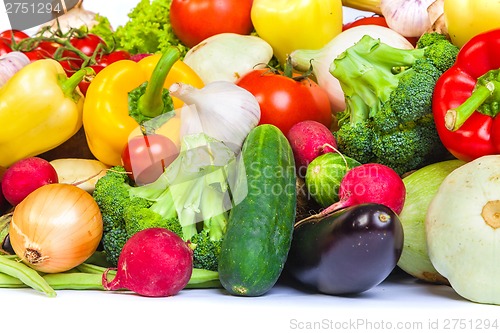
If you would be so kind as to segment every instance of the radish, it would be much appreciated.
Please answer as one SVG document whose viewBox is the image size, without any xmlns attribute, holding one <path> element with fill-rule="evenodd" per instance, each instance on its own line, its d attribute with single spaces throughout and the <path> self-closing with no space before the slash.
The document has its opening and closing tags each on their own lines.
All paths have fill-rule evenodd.
<svg viewBox="0 0 500 333">
<path fill-rule="evenodd" d="M 403 208 L 406 195 L 406 189 L 403 181 L 399 175 L 391 168 L 381 164 L 375 163 L 367 163 L 353 168 L 347 171 L 340 184 L 339 191 L 340 200 L 327 207 L 320 212 L 303 220 L 320 218 L 340 209 L 364 203 L 373 203 L 385 205 L 390 208 L 397 214 L 401 212 Z"/>
<path fill-rule="evenodd" d="M 191 277 L 193 265 L 193 253 L 189 246 L 176 234 L 164 228 L 148 228 L 134 234 L 125 244 L 119 256 L 117 268 L 109 268 L 103 273 L 102 282 L 104 289 L 111 290 L 126 289 L 143 296 L 156 297 L 162 297 L 175 295 L 186 286 Z M 108 281 L 107 276 L 108 270 L 116 270 L 116 276 L 112 281 Z"/>
<path fill-rule="evenodd" d="M 324 125 L 316 121 L 310 120 L 302 121 L 294 125 L 287 134 L 287 138 L 292 148 L 294 154 L 297 172 L 299 176 L 305 176 L 306 169 L 308 165 L 312 160 L 320 155 L 330 152 L 337 152 L 337 142 L 331 131 Z"/>
<path fill-rule="evenodd" d="M 4 173 L 1 184 L 3 194 L 5 198 L 12 206 L 16 206 L 18 204 L 29 194 L 38 188 L 47 184 L 58 183 L 58 176 L 55 169 L 47 160 L 37 157 L 29 157 L 20 160 L 11 165 Z"/>
</svg>

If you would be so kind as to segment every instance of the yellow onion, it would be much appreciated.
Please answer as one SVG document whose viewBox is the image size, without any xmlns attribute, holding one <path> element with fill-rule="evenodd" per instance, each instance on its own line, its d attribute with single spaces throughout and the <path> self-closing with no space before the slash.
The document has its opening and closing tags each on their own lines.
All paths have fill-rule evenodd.
<svg viewBox="0 0 500 333">
<path fill-rule="evenodd" d="M 103 231 L 102 217 L 99 208 L 90 194 L 84 190 L 74 185 L 58 183 L 45 185 L 32 192 L 19 204 L 15 207 L 9 231 L 10 242 L 16 254 L 29 266 L 38 271 L 48 273 L 62 272 L 73 268 L 87 260 L 95 251 L 101 239 Z"/>
</svg>

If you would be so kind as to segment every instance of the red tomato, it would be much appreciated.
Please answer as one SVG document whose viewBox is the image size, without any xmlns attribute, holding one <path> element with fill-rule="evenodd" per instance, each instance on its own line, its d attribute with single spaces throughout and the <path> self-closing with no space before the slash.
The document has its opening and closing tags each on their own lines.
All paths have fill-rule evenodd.
<svg viewBox="0 0 500 333">
<path fill-rule="evenodd" d="M 10 42 L 7 40 L 3 38 L 0 38 L 0 56 L 1 56 L 8 53 L 12 52 L 12 50 L 10 46 Z"/>
<path fill-rule="evenodd" d="M 142 185 L 150 183 L 156 180 L 163 172 L 166 167 L 178 156 L 179 152 L 178 148 L 170 139 L 165 136 L 157 134 L 151 134 L 144 136 L 137 136 L 130 139 L 125 148 L 122 154 L 122 162 L 126 171 L 130 173 L 130 178 L 135 181 L 137 185 Z"/>
<path fill-rule="evenodd" d="M 123 50 L 117 50 L 107 54 L 104 54 L 97 59 L 96 62 L 100 65 L 105 67 L 106 66 L 114 62 L 119 60 L 130 59 L 130 55 L 127 51 Z"/>
<path fill-rule="evenodd" d="M 174 33 L 179 39 L 183 43 L 189 47 L 193 47 L 205 39 L 216 34 L 229 32 L 246 35 L 252 33 L 253 27 L 250 15 L 253 0 L 220 0 L 216 1 L 210 0 L 172 0 L 170 10 L 170 22 Z"/>
<path fill-rule="evenodd" d="M 12 40 L 13 39 L 15 43 L 18 43 L 24 39 L 30 37 L 26 33 L 20 30 L 7 30 L 0 32 L 0 37 L 9 40 L 10 43 Z"/>
<path fill-rule="evenodd" d="M 88 67 L 92 68 L 94 70 L 95 74 L 90 75 L 86 75 L 83 79 L 79 84 L 78 86 L 83 95 L 86 96 L 86 91 L 87 93 L 88 88 L 96 74 L 100 72 L 105 66 L 99 65 L 92 65 Z"/>
<path fill-rule="evenodd" d="M 286 135 L 291 127 L 297 123 L 306 120 L 315 120 L 330 128 L 332 120 L 331 108 L 327 92 L 313 81 L 309 79 L 304 79 L 297 81 L 289 77 L 280 74 L 274 73 L 267 69 L 260 69 L 251 71 L 243 76 L 237 81 L 237 85 L 251 92 L 257 99 L 261 108 L 261 115 L 260 124 L 272 124 L 276 126 Z"/>
<path fill-rule="evenodd" d="M 347 23 L 343 25 L 343 30 L 347 30 L 348 29 L 356 26 L 367 25 L 376 25 L 381 26 L 388 27 L 386 20 L 383 16 L 373 15 L 375 16 L 363 17 L 362 17 L 351 22 Z"/>
<path fill-rule="evenodd" d="M 102 38 L 94 34 L 88 34 L 81 38 L 73 37 L 70 39 L 70 43 L 76 48 L 82 52 L 89 57 L 93 55 L 96 50 L 100 45 L 101 50 L 106 47 L 106 44 Z M 63 52 L 63 56 L 68 57 L 74 58 L 78 57 L 74 52 L 70 51 L 65 51 L 67 52 Z"/>
<path fill-rule="evenodd" d="M 51 54 L 48 52 L 44 50 L 35 48 L 34 50 L 23 52 L 30 60 L 31 62 L 42 59 L 51 58 Z"/>
<path fill-rule="evenodd" d="M 36 48 L 37 49 L 43 50 L 47 52 L 52 56 L 59 47 L 62 45 L 56 42 L 46 41 L 40 41 Z"/>
</svg>

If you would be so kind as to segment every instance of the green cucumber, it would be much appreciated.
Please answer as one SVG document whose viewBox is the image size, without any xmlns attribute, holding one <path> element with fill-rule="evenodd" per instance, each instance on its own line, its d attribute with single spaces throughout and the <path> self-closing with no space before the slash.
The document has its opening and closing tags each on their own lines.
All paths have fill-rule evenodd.
<svg viewBox="0 0 500 333">
<path fill-rule="evenodd" d="M 329 206 L 339 200 L 338 192 L 340 184 L 347 171 L 353 167 L 361 165 L 361 163 L 350 157 L 336 153 L 329 152 L 315 158 L 308 166 L 306 171 L 305 180 L 307 191 L 310 197 L 312 197 L 318 204 L 324 208 Z"/>
<path fill-rule="evenodd" d="M 219 278 L 223 287 L 232 295 L 249 296 L 259 296 L 264 294 L 274 286 L 282 272 L 291 244 L 296 211 L 296 176 L 293 152 L 287 139 L 277 127 L 269 124 L 264 124 L 256 127 L 249 133 L 242 148 L 238 182 L 234 191 L 241 194 L 247 191 L 245 197 L 231 209 L 219 259 Z"/>
</svg>

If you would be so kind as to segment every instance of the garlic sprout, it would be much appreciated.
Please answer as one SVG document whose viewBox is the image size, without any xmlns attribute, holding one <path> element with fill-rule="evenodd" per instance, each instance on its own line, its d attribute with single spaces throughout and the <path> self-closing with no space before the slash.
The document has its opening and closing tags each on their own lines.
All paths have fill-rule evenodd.
<svg viewBox="0 0 500 333">
<path fill-rule="evenodd" d="M 185 105 L 182 110 L 181 119 L 181 135 L 186 135 L 199 133 L 203 133 L 215 139 L 223 142 L 236 153 L 240 151 L 244 140 L 252 128 L 254 128 L 260 122 L 260 107 L 256 98 L 248 91 L 229 81 L 214 81 L 209 83 L 200 89 L 194 87 L 188 84 L 180 83 L 174 83 L 169 90 L 171 96 L 176 97 L 183 101 Z"/>
<path fill-rule="evenodd" d="M 386 19 L 388 26 L 405 37 L 419 37 L 431 27 L 432 23 L 427 9 L 435 0 L 381 0 L 380 6 L 382 14 Z"/>
</svg>

